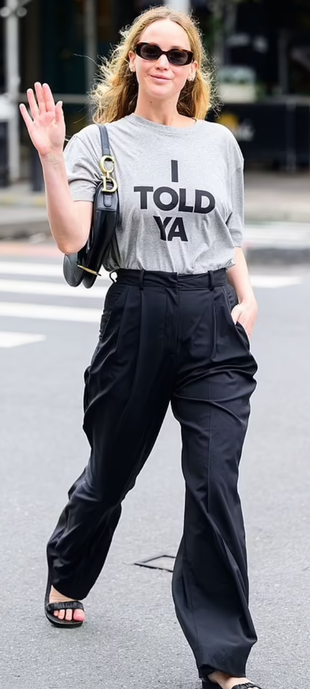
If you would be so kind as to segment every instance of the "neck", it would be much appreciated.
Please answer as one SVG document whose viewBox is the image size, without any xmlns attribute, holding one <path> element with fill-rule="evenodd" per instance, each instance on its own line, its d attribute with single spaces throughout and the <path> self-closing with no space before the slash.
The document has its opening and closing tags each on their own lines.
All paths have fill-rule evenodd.
<svg viewBox="0 0 310 689">
<path fill-rule="evenodd" d="M 167 103 L 153 101 L 141 102 L 138 96 L 135 114 L 143 118 L 159 124 L 178 127 L 184 125 L 184 116 L 180 115 L 177 110 L 176 104 L 171 102 Z"/>
</svg>

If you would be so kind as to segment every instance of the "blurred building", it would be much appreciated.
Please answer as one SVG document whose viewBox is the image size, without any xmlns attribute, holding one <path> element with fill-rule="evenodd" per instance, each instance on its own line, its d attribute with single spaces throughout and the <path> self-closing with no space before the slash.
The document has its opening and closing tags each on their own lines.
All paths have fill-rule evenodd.
<svg viewBox="0 0 310 689">
<path fill-rule="evenodd" d="M 298 167 L 310 168 L 310 0 L 291 0 L 281 3 L 276 0 L 249 0 L 238 2 L 231 0 L 192 0 L 194 10 L 204 34 L 206 45 L 217 58 L 220 96 L 224 104 L 218 120 L 233 131 L 242 149 L 246 164 L 260 164 L 293 171 Z"/>
<path fill-rule="evenodd" d="M 232 0 L 192 0 L 192 5 L 208 42 L 212 45 L 216 44 L 216 37 L 220 37 L 221 57 L 225 64 L 249 65 L 254 69 L 257 81 L 260 87 L 259 96 L 294 95 L 310 95 L 310 0 L 290 0 L 282 3 L 277 0 L 250 0 L 239 2 Z M 214 21 L 216 15 L 217 29 Z M 221 11 L 215 10 L 221 6 Z"/>
<path fill-rule="evenodd" d="M 56 96 L 64 101 L 68 131 L 69 135 L 86 124 L 89 119 L 86 94 L 91 85 L 98 57 L 107 55 L 112 45 L 118 40 L 120 28 L 130 23 L 139 12 L 162 2 L 139 0 L 14 0 L 28 11 L 18 19 L 19 29 L 19 44 L 20 100 L 25 100 L 25 90 L 37 80 L 48 82 Z M 192 9 L 200 24 L 207 49 L 216 56 L 218 66 L 245 66 L 251 69 L 256 86 L 256 100 L 299 97 L 310 98 L 310 0 L 291 0 L 282 4 L 275 0 L 246 0 L 237 3 L 232 0 L 191 0 Z M 6 91 L 5 36 L 6 16 L 0 16 L 0 95 Z M 20 135 L 24 153 L 28 144 L 24 125 L 20 121 Z M 0 0 L 0 11 L 5 8 L 10 0 Z M 22 168 L 22 175 L 28 175 L 27 165 Z"/>
</svg>

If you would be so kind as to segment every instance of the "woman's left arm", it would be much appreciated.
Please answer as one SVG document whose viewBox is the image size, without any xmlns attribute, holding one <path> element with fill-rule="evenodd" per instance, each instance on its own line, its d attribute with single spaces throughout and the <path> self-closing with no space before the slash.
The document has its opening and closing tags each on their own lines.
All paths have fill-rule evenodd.
<svg viewBox="0 0 310 689">
<path fill-rule="evenodd" d="M 244 328 L 249 338 L 251 337 L 257 316 L 257 304 L 250 281 L 248 270 L 244 254 L 242 248 L 236 246 L 235 251 L 235 265 L 227 270 L 228 280 L 233 287 L 237 295 L 239 303 L 232 310 L 231 315 L 235 323 L 238 321 Z"/>
</svg>

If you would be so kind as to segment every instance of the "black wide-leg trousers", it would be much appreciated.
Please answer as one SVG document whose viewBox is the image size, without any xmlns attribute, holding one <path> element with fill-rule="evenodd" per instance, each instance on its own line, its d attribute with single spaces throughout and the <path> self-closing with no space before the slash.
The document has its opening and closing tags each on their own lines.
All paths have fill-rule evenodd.
<svg viewBox="0 0 310 689">
<path fill-rule="evenodd" d="M 186 488 L 184 530 L 174 569 L 172 587 L 177 617 L 195 656 L 200 677 L 206 677 L 215 669 L 234 676 L 243 676 L 248 655 L 256 637 L 248 606 L 248 577 L 244 526 L 237 487 L 239 463 L 250 411 L 250 397 L 254 390 L 257 365 L 250 351 L 246 333 L 240 324 L 234 325 L 230 312 L 237 301 L 224 270 L 198 275 L 179 275 L 175 273 L 120 270 L 106 297 L 99 338 L 91 363 L 85 373 L 84 426 L 91 450 L 88 466 L 69 491 L 69 500 L 48 543 L 47 552 L 51 581 L 57 590 L 71 598 L 84 599 L 93 586 L 104 564 L 121 512 L 121 502 L 132 487 L 156 440 L 169 404 L 181 427 L 182 439 L 182 466 Z"/>
</svg>

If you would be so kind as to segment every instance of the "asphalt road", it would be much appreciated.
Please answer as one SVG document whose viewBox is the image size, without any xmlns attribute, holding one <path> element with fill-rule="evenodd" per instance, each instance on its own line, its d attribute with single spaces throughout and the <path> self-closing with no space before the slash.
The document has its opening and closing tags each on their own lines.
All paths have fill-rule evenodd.
<svg viewBox="0 0 310 689">
<path fill-rule="evenodd" d="M 180 470 L 180 441 L 178 426 L 169 412 L 153 452 L 135 487 L 125 501 L 123 514 L 106 566 L 87 602 L 87 623 L 77 631 L 57 630 L 50 626 L 42 613 L 46 574 L 45 543 L 66 500 L 66 491 L 87 460 L 88 446 L 81 429 L 83 380 L 82 375 L 96 342 L 102 295 L 79 296 L 64 285 L 60 273 L 60 258 L 46 247 L 26 249 L 3 245 L 0 251 L 0 350 L 1 384 L 0 407 L 1 420 L 0 543 L 1 562 L 0 689 L 199 689 L 194 660 L 176 621 L 170 591 L 171 573 L 135 566 L 135 561 L 162 554 L 175 555 L 181 533 L 183 502 L 183 481 Z M 256 266 L 252 272 L 260 313 L 251 348 L 259 363 L 258 386 L 252 401 L 252 417 L 243 455 L 240 483 L 247 533 L 251 589 L 251 609 L 260 636 L 249 661 L 248 675 L 265 689 L 300 689 L 309 685 L 310 597 L 310 461 L 310 364 L 309 349 L 310 327 L 310 270 L 302 267 L 264 269 Z"/>
</svg>

